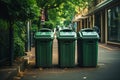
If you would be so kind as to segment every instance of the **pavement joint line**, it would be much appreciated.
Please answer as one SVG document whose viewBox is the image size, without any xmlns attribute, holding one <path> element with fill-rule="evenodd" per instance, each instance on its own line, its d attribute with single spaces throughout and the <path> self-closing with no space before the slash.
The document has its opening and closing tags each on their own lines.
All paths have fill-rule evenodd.
<svg viewBox="0 0 120 80">
<path fill-rule="evenodd" d="M 101 47 L 112 51 L 113 49 L 105 46 L 103 45 L 99 45 L 99 47 Z"/>
</svg>

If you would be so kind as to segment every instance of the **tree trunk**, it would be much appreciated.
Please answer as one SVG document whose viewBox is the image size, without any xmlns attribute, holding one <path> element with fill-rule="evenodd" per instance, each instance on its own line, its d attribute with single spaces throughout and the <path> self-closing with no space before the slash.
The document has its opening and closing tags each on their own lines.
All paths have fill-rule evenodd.
<svg viewBox="0 0 120 80">
<path fill-rule="evenodd" d="M 14 58 L 14 30 L 12 21 L 10 21 L 9 24 L 9 48 L 10 60 L 10 66 L 14 65 L 13 64 Z"/>
<path fill-rule="evenodd" d="M 44 9 L 45 21 L 46 21 L 50 20 L 48 18 L 48 9 Z"/>
<path fill-rule="evenodd" d="M 41 27 L 41 21 L 40 17 L 42 16 L 38 17 L 39 18 L 38 21 L 37 25 L 38 27 L 38 31 Z"/>
</svg>

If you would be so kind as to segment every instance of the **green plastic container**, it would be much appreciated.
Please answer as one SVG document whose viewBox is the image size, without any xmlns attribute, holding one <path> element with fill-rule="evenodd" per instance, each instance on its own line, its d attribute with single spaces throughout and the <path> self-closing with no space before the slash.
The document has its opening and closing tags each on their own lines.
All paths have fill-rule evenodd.
<svg viewBox="0 0 120 80">
<path fill-rule="evenodd" d="M 74 67 L 75 65 L 75 45 L 76 37 L 76 33 L 71 30 L 67 29 L 62 29 L 64 30 L 60 30 L 57 36 L 58 42 L 58 46 L 59 60 L 59 67 Z"/>
<path fill-rule="evenodd" d="M 52 53 L 53 41 L 54 37 L 53 36 L 53 32 L 49 29 L 42 29 L 38 32 L 36 32 L 34 38 L 35 36 L 35 52 L 36 60 L 35 58 L 36 62 L 36 67 L 51 67 L 52 65 Z"/>
<path fill-rule="evenodd" d="M 88 29 L 82 29 L 79 33 L 78 31 L 77 37 L 78 37 L 77 41 L 77 45 L 78 59 L 78 64 L 79 66 L 90 67 L 96 67 L 97 66 L 98 56 L 98 43 L 99 35 L 96 33 L 98 32 L 96 32 L 92 29 L 86 28 Z"/>
</svg>

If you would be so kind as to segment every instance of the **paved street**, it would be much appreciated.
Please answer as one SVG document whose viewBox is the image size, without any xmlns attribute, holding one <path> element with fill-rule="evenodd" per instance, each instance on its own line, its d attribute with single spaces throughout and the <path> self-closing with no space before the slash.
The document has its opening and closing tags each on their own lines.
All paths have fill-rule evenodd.
<svg viewBox="0 0 120 80">
<path fill-rule="evenodd" d="M 35 68 L 35 60 L 34 56 L 35 57 L 34 53 L 35 49 L 33 48 L 32 47 L 32 51 L 28 53 L 28 55 L 30 58 L 29 63 L 30 61 L 30 63 L 24 73 L 23 78 L 22 76 L 21 80 L 120 80 L 120 75 L 119 77 L 120 72 L 119 67 L 120 69 L 120 48 L 112 46 L 110 46 L 103 44 L 99 44 L 98 57 L 98 66 L 95 68 L 85 68 L 76 66 L 75 68 L 59 68 L 57 67 L 58 61 L 58 52 L 57 41 L 55 38 L 53 45 L 53 65 L 56 65 L 51 68 Z M 75 54 L 76 58 L 75 56 L 75 62 L 77 66 L 77 51 Z"/>
</svg>

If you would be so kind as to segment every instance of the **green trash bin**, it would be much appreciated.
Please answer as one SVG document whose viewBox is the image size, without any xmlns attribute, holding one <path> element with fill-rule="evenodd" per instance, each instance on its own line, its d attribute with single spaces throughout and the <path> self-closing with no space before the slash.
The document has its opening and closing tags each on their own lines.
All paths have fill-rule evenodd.
<svg viewBox="0 0 120 80">
<path fill-rule="evenodd" d="M 60 30 L 57 35 L 58 44 L 58 48 L 59 62 L 59 67 L 74 67 L 75 65 L 75 48 L 76 34 L 75 32 L 69 29 L 62 29 L 64 30 Z"/>
<path fill-rule="evenodd" d="M 34 36 L 35 38 L 35 54 L 36 60 L 35 58 L 36 63 L 36 67 L 51 67 L 52 65 L 52 49 L 54 36 L 52 30 L 44 28 L 42 29 L 38 32 L 36 32 Z"/>
<path fill-rule="evenodd" d="M 92 30 L 94 29 L 87 28 L 86 29 L 82 29 L 81 31 L 77 33 L 77 38 L 78 36 L 77 41 L 77 46 L 78 60 L 78 64 L 79 66 L 88 67 L 96 67 L 97 65 L 98 51 L 98 42 L 99 36 L 96 31 Z"/>
</svg>

